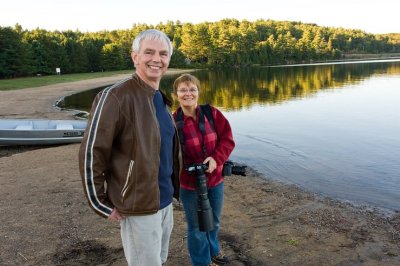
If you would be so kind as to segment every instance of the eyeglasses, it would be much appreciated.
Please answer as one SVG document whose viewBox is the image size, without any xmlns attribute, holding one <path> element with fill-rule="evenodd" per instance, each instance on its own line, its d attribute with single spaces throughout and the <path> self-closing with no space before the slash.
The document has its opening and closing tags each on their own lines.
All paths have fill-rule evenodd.
<svg viewBox="0 0 400 266">
<path fill-rule="evenodd" d="M 183 89 L 177 90 L 178 93 L 185 94 L 189 92 L 192 94 L 194 94 L 198 92 L 198 89 L 194 88 L 190 88 L 192 89 Z"/>
</svg>

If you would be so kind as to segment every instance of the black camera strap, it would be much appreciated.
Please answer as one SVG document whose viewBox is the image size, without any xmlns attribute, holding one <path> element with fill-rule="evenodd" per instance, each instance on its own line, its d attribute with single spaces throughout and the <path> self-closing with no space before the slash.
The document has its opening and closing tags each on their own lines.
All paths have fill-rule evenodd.
<svg viewBox="0 0 400 266">
<path fill-rule="evenodd" d="M 199 121 L 198 126 L 199 124 L 199 130 L 201 131 L 203 138 L 202 145 L 203 143 L 202 148 L 203 156 L 206 157 L 206 153 L 205 140 L 204 135 L 205 137 L 205 120 L 204 115 L 202 109 L 203 108 L 199 108 Z"/>
<path fill-rule="evenodd" d="M 203 138 L 202 148 L 203 154 L 203 156 L 206 156 L 206 150 L 204 138 L 205 134 L 205 118 L 206 116 L 213 130 L 216 132 L 214 124 L 214 120 L 212 115 L 211 108 L 209 104 L 204 104 L 206 105 L 200 105 L 199 112 L 199 119 L 198 123 L 199 129 L 202 134 Z M 184 121 L 182 108 L 178 108 L 177 112 L 176 121 L 175 121 L 177 126 L 179 137 L 183 152 L 184 155 L 185 153 L 185 140 L 183 132 Z M 218 132 L 217 135 L 218 137 Z"/>
<path fill-rule="evenodd" d="M 211 106 L 208 104 L 203 104 L 205 105 L 200 105 L 200 108 L 204 114 L 207 118 L 211 125 L 214 131 L 218 134 L 215 128 L 214 121 L 214 119 L 212 115 Z"/>
</svg>

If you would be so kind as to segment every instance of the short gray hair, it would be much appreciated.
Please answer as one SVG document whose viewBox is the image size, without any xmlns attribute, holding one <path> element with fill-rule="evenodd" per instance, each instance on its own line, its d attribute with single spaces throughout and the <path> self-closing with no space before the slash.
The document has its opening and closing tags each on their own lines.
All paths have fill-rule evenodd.
<svg viewBox="0 0 400 266">
<path fill-rule="evenodd" d="M 168 47 L 169 56 L 171 57 L 173 52 L 173 47 L 171 42 L 169 38 L 164 32 L 154 29 L 150 29 L 141 32 L 137 35 L 132 44 L 132 49 L 135 53 L 139 53 L 142 40 L 146 39 L 150 40 L 154 40 L 165 41 Z"/>
</svg>

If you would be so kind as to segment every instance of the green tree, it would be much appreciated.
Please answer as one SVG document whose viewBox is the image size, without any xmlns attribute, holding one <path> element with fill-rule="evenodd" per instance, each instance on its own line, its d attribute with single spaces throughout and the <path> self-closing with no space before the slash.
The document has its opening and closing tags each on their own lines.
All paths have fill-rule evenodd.
<svg viewBox="0 0 400 266">
<path fill-rule="evenodd" d="M 14 29 L 10 27 L 0 27 L 0 78 L 7 78 L 18 77 L 30 74 L 34 72 L 34 69 L 32 65 L 32 58 L 31 47 L 27 43 L 23 42 L 23 32 L 21 27 L 17 24 Z"/>
<path fill-rule="evenodd" d="M 196 25 L 188 24 L 184 24 L 182 27 L 182 42 L 180 48 L 181 51 L 185 54 L 187 58 L 194 62 L 205 64 L 208 62 L 208 58 L 211 50 L 210 47 L 210 38 L 208 30 L 208 23 L 201 23 Z"/>
<path fill-rule="evenodd" d="M 112 44 L 105 44 L 102 49 L 102 64 L 103 70 L 108 71 L 115 70 L 119 70 L 123 69 L 124 63 L 124 58 L 123 54 L 124 52 L 121 47 L 115 44 L 111 43 Z"/>
</svg>

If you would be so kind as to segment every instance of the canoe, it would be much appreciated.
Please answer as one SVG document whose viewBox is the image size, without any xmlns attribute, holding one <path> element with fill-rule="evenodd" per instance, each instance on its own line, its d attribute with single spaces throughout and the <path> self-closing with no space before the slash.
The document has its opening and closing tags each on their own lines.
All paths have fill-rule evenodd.
<svg viewBox="0 0 400 266">
<path fill-rule="evenodd" d="M 33 119 L 0 119 L 0 145 L 6 146 L 17 145 L 52 145 L 74 143 L 78 143 L 82 140 L 87 123 L 87 120 L 55 120 Z"/>
</svg>

